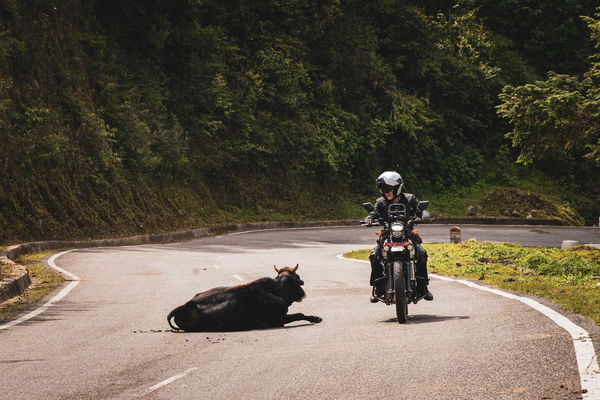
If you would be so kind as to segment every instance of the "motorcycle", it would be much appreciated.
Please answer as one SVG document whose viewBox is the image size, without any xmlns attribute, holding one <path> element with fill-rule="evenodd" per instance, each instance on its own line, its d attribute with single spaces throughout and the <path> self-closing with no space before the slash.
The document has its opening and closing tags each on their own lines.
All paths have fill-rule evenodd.
<svg viewBox="0 0 600 400">
<path fill-rule="evenodd" d="M 378 295 L 373 287 L 373 297 L 378 301 L 390 305 L 395 304 L 398 323 L 402 324 L 406 323 L 408 312 L 408 304 L 417 302 L 424 298 L 424 294 L 417 293 L 416 264 L 416 255 L 413 241 L 411 237 L 415 225 L 429 219 L 429 213 L 425 210 L 430 202 L 421 200 L 418 205 L 418 210 L 422 211 L 422 218 L 408 216 L 405 204 L 390 204 L 388 208 L 388 215 L 386 219 L 373 220 L 370 224 L 362 220 L 361 225 L 366 226 L 371 226 L 377 223 L 383 227 L 378 234 L 377 244 L 383 268 L 383 275 L 375 281 L 376 287 L 385 283 L 385 291 L 383 295 Z M 374 206 L 369 202 L 362 205 L 368 212 L 374 211 Z"/>
</svg>

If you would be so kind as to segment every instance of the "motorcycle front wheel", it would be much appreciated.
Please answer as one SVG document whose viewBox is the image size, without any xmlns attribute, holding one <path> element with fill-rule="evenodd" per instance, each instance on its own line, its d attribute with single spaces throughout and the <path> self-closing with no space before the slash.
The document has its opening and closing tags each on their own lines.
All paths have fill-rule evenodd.
<svg viewBox="0 0 600 400">
<path fill-rule="evenodd" d="M 396 309 L 397 319 L 400 324 L 406 323 L 408 312 L 408 305 L 405 290 L 405 280 L 403 270 L 403 266 L 401 261 L 394 261 L 393 266 L 393 274 L 395 290 L 395 303 Z"/>
</svg>

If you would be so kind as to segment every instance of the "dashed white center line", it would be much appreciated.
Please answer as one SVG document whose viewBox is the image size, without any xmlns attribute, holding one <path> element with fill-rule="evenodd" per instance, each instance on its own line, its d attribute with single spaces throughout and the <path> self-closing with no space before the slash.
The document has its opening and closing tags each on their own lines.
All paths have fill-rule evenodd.
<svg viewBox="0 0 600 400">
<path fill-rule="evenodd" d="M 242 277 L 236 274 L 232 275 L 234 276 L 234 278 L 238 279 L 238 280 L 243 282 L 244 280 Z"/>
<path fill-rule="evenodd" d="M 188 369 L 181 373 L 167 379 L 157 384 L 152 386 L 134 396 L 136 397 L 143 397 L 169 384 L 179 379 L 184 377 L 190 373 L 198 369 L 198 367 L 193 367 Z"/>
</svg>

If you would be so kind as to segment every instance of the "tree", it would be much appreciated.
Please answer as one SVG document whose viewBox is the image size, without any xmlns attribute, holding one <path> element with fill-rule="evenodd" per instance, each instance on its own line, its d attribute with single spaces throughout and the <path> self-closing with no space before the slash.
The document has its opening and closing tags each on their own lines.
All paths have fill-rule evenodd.
<svg viewBox="0 0 600 400">
<path fill-rule="evenodd" d="M 513 146 L 520 149 L 519 162 L 527 164 L 537 160 L 558 156 L 563 157 L 567 155 L 577 158 L 581 156 L 594 161 L 596 166 L 600 166 L 600 52 L 591 57 L 591 65 L 588 71 L 581 77 L 559 74 L 550 71 L 546 80 L 516 87 L 506 86 L 499 95 L 501 102 L 497 109 L 499 115 L 509 120 L 514 128 L 505 136 L 512 140 Z M 596 47 L 600 50 L 600 19 L 585 17 Z M 600 12 L 595 15 L 600 18 Z"/>
</svg>

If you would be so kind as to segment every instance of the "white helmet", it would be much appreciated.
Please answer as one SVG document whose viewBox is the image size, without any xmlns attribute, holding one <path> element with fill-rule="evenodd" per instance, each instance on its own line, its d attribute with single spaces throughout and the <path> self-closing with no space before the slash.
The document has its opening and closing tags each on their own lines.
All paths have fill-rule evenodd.
<svg viewBox="0 0 600 400">
<path fill-rule="evenodd" d="M 398 196 L 402 192 L 404 185 L 403 179 L 399 173 L 395 171 L 384 171 L 376 180 L 376 185 L 378 190 L 382 194 L 393 192 L 394 198 Z"/>
</svg>

